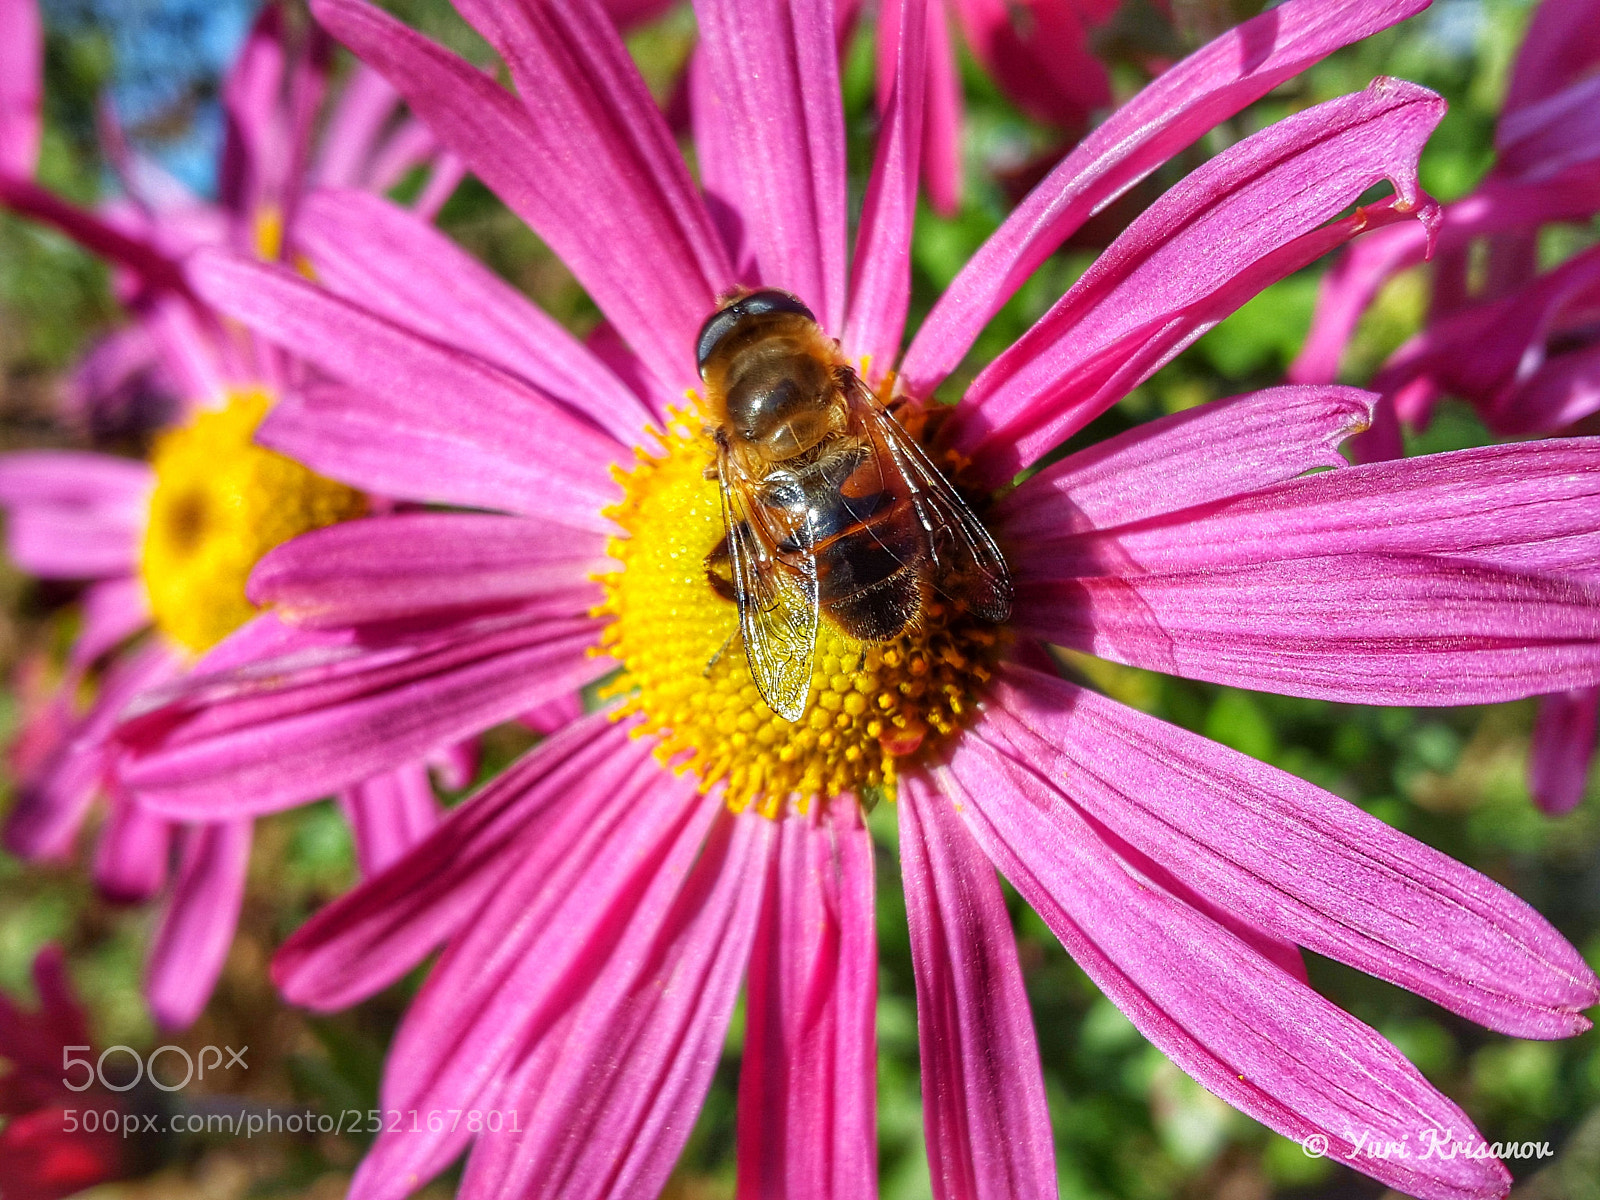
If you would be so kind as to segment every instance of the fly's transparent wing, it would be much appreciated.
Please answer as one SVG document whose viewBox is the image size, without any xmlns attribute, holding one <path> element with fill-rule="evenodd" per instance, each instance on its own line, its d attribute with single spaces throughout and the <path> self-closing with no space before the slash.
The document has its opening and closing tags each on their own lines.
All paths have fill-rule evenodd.
<svg viewBox="0 0 1600 1200">
<path fill-rule="evenodd" d="M 880 463 L 887 459 L 906 483 L 907 492 L 925 532 L 930 565 L 927 577 L 934 589 L 985 620 L 1000 624 L 1010 616 L 1013 592 L 1011 576 L 1001 552 L 984 525 L 918 445 L 854 375 L 846 390 L 854 419 L 872 441 Z"/>
<path fill-rule="evenodd" d="M 731 570 L 748 667 L 762 697 L 773 711 L 791 722 L 803 716 L 809 698 L 819 609 L 817 576 L 805 530 L 786 539 L 797 547 L 780 558 L 766 522 L 752 508 L 745 493 L 732 478 L 736 468 L 724 454 L 719 461 L 719 475 Z"/>
</svg>

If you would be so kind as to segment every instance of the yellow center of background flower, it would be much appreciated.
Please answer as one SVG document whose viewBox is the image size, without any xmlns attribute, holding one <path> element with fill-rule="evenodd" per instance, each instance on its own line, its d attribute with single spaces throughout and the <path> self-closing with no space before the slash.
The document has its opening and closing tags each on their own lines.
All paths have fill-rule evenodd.
<svg viewBox="0 0 1600 1200">
<path fill-rule="evenodd" d="M 813 798 L 855 793 L 869 802 L 892 793 L 901 766 L 933 756 L 974 710 L 976 693 L 990 676 L 999 636 L 997 629 L 930 602 L 921 627 L 891 642 L 865 644 L 843 635 L 824 614 L 819 622 L 809 706 L 794 724 L 774 713 L 761 698 L 748 669 L 734 602 L 719 594 L 707 578 L 706 559 L 725 534 L 718 482 L 705 476 L 715 457 L 710 439 L 681 414 L 664 438 L 661 457 L 640 452 L 633 472 L 615 471 L 626 497 L 607 513 L 628 533 L 609 548 L 623 568 L 603 578 L 607 598 L 596 612 L 612 618 L 602 638 L 606 651 L 625 666 L 609 693 L 627 696 L 618 715 L 644 714 L 640 732 L 660 737 L 657 757 L 677 768 L 695 771 L 704 789 L 724 782 L 729 806 L 738 811 L 753 803 L 770 816 L 782 812 L 786 799 L 803 810 Z"/>
<path fill-rule="evenodd" d="M 306 531 L 362 515 L 367 505 L 361 493 L 318 475 L 293 460 L 251 443 L 254 432 L 270 406 L 270 396 L 256 390 L 233 393 L 225 409 L 200 411 L 190 422 L 160 435 L 150 456 L 156 477 L 140 566 L 157 627 L 196 654 L 209 649 L 257 613 L 245 594 L 246 580 L 258 560 L 270 549 Z"/>
</svg>

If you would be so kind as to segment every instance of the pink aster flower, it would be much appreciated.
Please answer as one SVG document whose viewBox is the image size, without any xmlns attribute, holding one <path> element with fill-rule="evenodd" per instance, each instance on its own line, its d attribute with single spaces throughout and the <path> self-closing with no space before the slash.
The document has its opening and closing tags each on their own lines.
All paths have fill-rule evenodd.
<svg viewBox="0 0 1600 1200">
<path fill-rule="evenodd" d="M 1363 458 L 1397 457 L 1402 452 L 1399 426 L 1425 427 L 1441 395 L 1469 400 L 1490 430 L 1505 438 L 1568 431 L 1600 409 L 1600 249 L 1588 249 L 1549 271 L 1538 271 L 1537 246 L 1540 227 L 1561 222 L 1588 222 L 1600 209 L 1600 7 L 1592 0 L 1546 0 L 1535 13 L 1515 63 L 1497 133 L 1495 166 L 1473 194 L 1444 208 L 1439 233 L 1441 252 L 1433 265 L 1432 300 L 1426 328 L 1398 349 L 1372 381 L 1381 396 L 1378 425 L 1358 442 Z M 1424 244 L 1412 229 L 1393 227 L 1354 245 L 1326 277 L 1308 344 L 1289 374 L 1300 383 L 1332 382 L 1358 319 L 1389 278 L 1420 263 Z M 1548 814 L 1566 813 L 1581 801 L 1600 730 L 1600 691 L 1579 688 L 1546 696 L 1541 701 L 1529 759 L 1529 791 Z M 1476 287 L 1469 286 L 1469 260 L 1475 247 L 1484 251 L 1487 267 Z"/>
<path fill-rule="evenodd" d="M 123 782 L 175 819 L 242 818 L 333 789 L 561 697 L 619 666 L 620 713 L 577 716 L 459 808 L 392 867 L 321 913 L 279 953 L 274 976 L 293 1001 L 331 1010 L 371 994 L 444 948 L 395 1038 L 382 1106 L 424 1114 L 419 1125 L 380 1134 L 351 1185 L 359 1200 L 403 1197 L 466 1150 L 465 1197 L 654 1195 L 667 1180 L 714 1070 L 741 980 L 748 1002 L 737 1152 L 743 1189 L 875 1192 L 873 849 L 856 796 L 894 790 L 917 988 L 927 1133 L 936 1195 L 1050 1196 L 1056 1183 L 1044 1086 L 997 867 L 1140 1030 L 1210 1090 L 1290 1138 L 1324 1137 L 1331 1156 L 1420 1197 L 1499 1197 L 1510 1177 L 1477 1153 L 1374 1160 L 1357 1144 L 1432 1137 L 1480 1148 L 1468 1119 L 1381 1037 L 1308 987 L 1299 946 L 1347 962 L 1503 1033 L 1550 1038 L 1581 1032 L 1600 985 L 1545 920 L 1502 888 L 1319 788 L 1056 676 L 1045 642 L 1201 680 L 1350 702 L 1456 705 L 1592 684 L 1600 675 L 1596 443 L 1582 438 L 1348 467 L 1335 447 L 1371 419 L 1371 394 L 1328 385 L 1231 397 L 1151 423 L 1010 482 L 1259 289 L 1365 230 L 1434 214 L 1416 186 L 1415 160 L 1443 105 L 1425 89 L 1388 79 L 1270 126 L 1199 168 L 1148 208 L 1026 336 L 982 371 L 929 443 L 970 485 L 1015 575 L 1016 606 L 1005 632 L 946 615 L 888 645 L 854 646 L 823 624 L 807 714 L 791 725 L 764 708 L 733 640 L 738 618 L 707 565 L 723 529 L 706 434 L 677 404 L 697 386 L 695 340 L 747 254 L 761 284 L 795 294 L 914 430 L 931 417 L 924 405 L 1010 293 L 1073 229 L 1210 127 L 1326 53 L 1415 12 L 1419 4 L 1287 2 L 1200 49 L 1085 138 L 972 261 L 901 354 L 926 59 L 924 5 L 902 3 L 896 100 L 879 147 L 851 260 L 831 6 L 792 0 L 699 4 L 705 82 L 716 98 L 695 148 L 728 211 L 714 220 L 621 43 L 595 3 L 457 4 L 508 63 L 517 95 L 360 0 L 320 0 L 318 13 L 567 264 L 606 317 L 587 347 L 428 226 L 376 197 L 329 190 L 302 206 L 300 239 L 316 280 L 236 254 L 202 252 L 189 275 L 206 298 L 321 369 L 262 424 L 259 439 L 350 483 L 455 509 L 344 523 L 283 544 L 256 568 L 251 596 L 273 609 L 223 646 L 240 666 L 192 676 L 126 720 Z M 322 641 L 316 651 L 270 653 L 286 624 Z M 1386 178 L 1395 195 L 1341 217 L 1357 196 Z"/>
<path fill-rule="evenodd" d="M 320 32 L 292 53 L 277 6 L 268 6 L 257 21 L 224 90 L 229 123 L 220 205 L 206 204 L 124 151 L 118 156 L 132 196 L 97 216 L 65 203 L 21 174 L 0 173 L 0 197 L 21 211 L 56 224 L 120 266 L 119 289 L 136 319 L 94 351 L 78 378 L 83 405 L 93 413 L 139 368 L 153 368 L 157 384 L 177 398 L 181 429 L 160 436 L 153 465 L 85 451 L 34 451 L 0 455 L 0 504 L 7 510 L 7 544 L 14 562 L 40 579 L 86 581 L 81 624 L 56 687 L 35 704 L 17 745 L 18 796 L 3 833 L 7 849 L 32 860 L 66 860 L 97 794 L 110 801 L 93 860 L 94 882 L 112 900 L 135 903 L 162 896 L 162 916 L 151 949 L 147 990 L 153 1014 L 166 1027 L 183 1027 L 199 1015 L 222 969 L 242 900 L 250 843 L 250 821 L 176 823 L 149 812 L 116 783 L 110 734 L 117 714 L 144 689 L 183 675 L 206 645 L 251 614 L 241 590 L 254 550 L 366 506 L 356 493 L 248 445 L 254 421 L 297 369 L 279 350 L 229 330 L 182 282 L 176 260 L 199 244 L 232 245 L 276 259 L 304 188 L 313 184 L 383 188 L 438 155 L 432 137 L 414 121 L 397 121 L 398 95 L 373 71 L 358 71 L 332 109 L 314 158 L 310 134 L 327 80 L 331 45 Z M 432 826 L 437 809 L 421 760 L 352 784 L 340 797 L 354 827 L 362 870 L 378 871 Z M 30 3 L 13 3 L 1 17 L 6 51 L 37 64 L 41 54 L 37 16 Z M 446 159 L 423 192 L 423 208 L 436 207 L 460 178 L 460 168 Z M 271 493 L 280 515 L 254 528 L 263 490 Z M 470 774 L 459 755 L 448 765 L 452 786 L 463 786 Z M 97 685 L 93 703 L 82 712 L 77 697 L 89 681 Z M 31 170 L 31 157 L 18 154 L 3 169 Z"/>
</svg>

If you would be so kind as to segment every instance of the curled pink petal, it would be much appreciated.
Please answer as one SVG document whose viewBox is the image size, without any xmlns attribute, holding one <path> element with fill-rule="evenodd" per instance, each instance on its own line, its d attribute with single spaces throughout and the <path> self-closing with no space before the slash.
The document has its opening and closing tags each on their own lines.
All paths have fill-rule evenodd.
<svg viewBox="0 0 1600 1200">
<path fill-rule="evenodd" d="M 975 475 L 997 485 L 1094 417 L 1259 289 L 1370 227 L 1408 214 L 1437 215 L 1417 190 L 1416 165 L 1422 144 L 1444 114 L 1444 102 L 1432 92 L 1401 81 L 1380 79 L 1365 91 L 1304 110 L 1247 139 L 1194 171 L 1137 218 L 1044 317 L 978 375 L 951 420 L 953 448 L 978 460 Z M 1395 185 L 1396 197 L 1329 225 L 1364 189 L 1386 178 Z"/>
<path fill-rule="evenodd" d="M 1331 4 L 1316 0 L 1290 0 L 1225 33 L 1164 73 L 1099 126 L 1038 186 L 970 260 L 924 322 L 902 362 L 902 378 L 911 394 L 926 398 L 959 363 L 986 324 L 1041 263 L 1079 226 L 1187 145 L 1282 82 L 1337 49 L 1419 12 L 1428 0 L 1388 0 Z"/>
<path fill-rule="evenodd" d="M 914 774 L 903 781 L 898 802 L 901 857 L 915 977 L 924 1116 L 931 1176 L 935 1200 L 1053 1200 L 1056 1194 L 1054 1147 L 1035 1035 L 1009 914 L 992 866 L 965 829 L 949 801 Z"/>
<path fill-rule="evenodd" d="M 1371 423 L 1374 395 L 1352 387 L 1279 387 L 1231 397 L 1156 419 L 1070 455 L 1042 471 L 997 506 L 994 520 L 1008 538 L 1055 537 L 1071 532 L 1135 522 L 1287 481 L 1316 468 L 1345 466 L 1337 447 Z M 1149 480 L 1159 478 L 1160 488 L 1149 487 Z"/>
<path fill-rule="evenodd" d="M 1529 754 L 1529 789 L 1536 803 L 1548 815 L 1561 815 L 1571 811 L 1581 802 L 1600 733 L 1600 688 L 1591 687 L 1542 697 Z"/>
<path fill-rule="evenodd" d="M 775 862 L 763 888 L 762 915 L 751 957 L 745 1048 L 739 1083 L 738 1172 L 740 1195 L 829 1198 L 870 1197 L 876 1192 L 875 1082 L 876 943 L 874 922 L 872 846 L 855 801 L 848 797 L 831 802 L 826 816 L 793 815 L 779 822 Z"/>
<path fill-rule="evenodd" d="M 1317 307 L 1305 345 L 1287 373 L 1290 381 L 1304 383 L 1332 382 L 1337 378 L 1341 359 L 1360 317 L 1392 274 L 1423 262 L 1432 243 L 1441 259 L 1465 250 L 1476 237 L 1530 231 L 1552 221 L 1588 220 L 1595 210 L 1596 189 L 1600 187 L 1600 163 L 1590 162 L 1547 180 L 1527 183 L 1490 177 L 1475 193 L 1447 207 L 1435 231 L 1410 223 L 1391 226 L 1359 239 L 1333 264 L 1320 285 Z"/>
</svg>

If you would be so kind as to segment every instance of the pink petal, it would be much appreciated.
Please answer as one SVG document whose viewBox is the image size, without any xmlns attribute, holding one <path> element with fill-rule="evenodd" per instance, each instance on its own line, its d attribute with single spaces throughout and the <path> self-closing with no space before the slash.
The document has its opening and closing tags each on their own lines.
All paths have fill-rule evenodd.
<svg viewBox="0 0 1600 1200">
<path fill-rule="evenodd" d="M 291 1002 L 325 1012 L 347 1007 L 393 983 L 464 926 L 525 857 L 525 846 L 545 845 L 545 853 L 564 855 L 580 837 L 587 823 L 562 818 L 560 803 L 576 788 L 613 789 L 633 776 L 652 748 L 604 714 L 595 714 L 550 737 L 445 817 L 438 827 L 386 870 L 319 912 L 284 944 L 273 961 L 273 980 Z"/>
<path fill-rule="evenodd" d="M 1420 385 L 1429 393 L 1450 392 L 1476 403 L 1489 422 L 1526 426 L 1527 418 L 1516 411 L 1518 390 L 1543 367 L 1550 341 L 1570 328 L 1581 329 L 1600 302 L 1600 253 L 1591 251 L 1578 255 L 1493 302 L 1472 304 L 1434 321 L 1399 349 L 1374 380 L 1374 389 L 1396 395 Z M 1425 417 L 1425 411 L 1400 413 L 1410 422 Z"/>
<path fill-rule="evenodd" d="M 100 217 L 65 200 L 28 179 L 0 172 L 0 205 L 19 215 L 52 226 L 90 252 L 132 272 L 139 284 L 139 292 L 175 292 L 188 297 L 189 292 L 180 270 L 173 260 L 147 240 L 123 232 Z"/>
<path fill-rule="evenodd" d="M 927 12 L 943 6 L 922 0 L 887 0 L 880 13 L 880 38 L 892 38 L 894 79 L 858 228 L 849 302 L 849 317 L 842 336 L 843 353 L 852 363 L 866 357 L 871 363 L 869 377 L 875 384 L 893 369 L 900 348 L 911 290 L 911 239 L 916 216 L 918 157 L 922 147 L 927 55 L 926 40 Z"/>
<path fill-rule="evenodd" d="M 1503 1197 L 1510 1177 L 1494 1159 L 1423 1157 L 1381 1159 L 1356 1155 L 1361 1141 L 1417 1144 L 1425 1130 L 1442 1130 L 1456 1143 L 1478 1148 L 1483 1142 L 1464 1114 L 1434 1088 L 1386 1041 L 1189 906 L 1128 872 L 1063 794 L 1030 764 L 987 744 L 976 729 L 962 740 L 942 782 L 982 848 L 1061 940 L 1076 961 L 1159 1049 L 1213 1093 L 1294 1141 L 1321 1134 L 1332 1157 L 1422 1200 Z"/>
<path fill-rule="evenodd" d="M 1288 373 L 1291 381 L 1305 383 L 1331 382 L 1337 377 L 1341 358 L 1359 319 L 1390 275 L 1423 261 L 1431 243 L 1441 260 L 1464 250 L 1478 237 L 1534 230 L 1545 223 L 1574 220 L 1587 221 L 1594 212 L 1596 188 L 1600 186 L 1600 163 L 1589 163 L 1548 180 L 1529 183 L 1489 178 L 1475 193 L 1447 207 L 1436 231 L 1408 223 L 1380 230 L 1355 242 L 1322 278 L 1317 309 L 1304 347 Z"/>
<path fill-rule="evenodd" d="M 900 848 L 916 987 L 924 1121 L 935 1200 L 1055 1200 L 1056 1180 L 1053 1140 L 1036 1040 L 1010 918 L 992 866 L 966 831 L 947 798 L 934 791 L 916 774 L 902 780 L 899 797 Z"/>
<path fill-rule="evenodd" d="M 353 831 L 358 868 L 365 879 L 384 870 L 430 833 L 438 823 L 440 812 L 425 765 L 419 763 L 385 772 L 356 784 L 338 798 Z"/>
<path fill-rule="evenodd" d="M 853 798 L 833 800 L 825 816 L 795 815 L 779 822 L 775 860 L 763 887 L 762 916 L 750 962 L 745 1050 L 740 1076 L 738 1123 L 738 1171 L 740 1195 L 829 1198 L 870 1197 L 876 1193 L 876 944 L 874 922 L 872 844 Z"/>
<path fill-rule="evenodd" d="M 1371 0 L 1331 5 L 1312 0 L 1291 0 L 1225 33 L 1164 73 L 1101 124 L 1032 192 L 966 265 L 921 327 L 902 363 L 902 378 L 911 394 L 926 398 L 959 363 L 985 325 L 1042 262 L 1083 223 L 1203 133 L 1333 51 L 1405 18 L 1426 6 L 1426 0 Z"/>
<path fill-rule="evenodd" d="M 1597 730 L 1600 726 L 1600 689 L 1591 687 L 1542 697 L 1529 753 L 1529 789 L 1536 803 L 1547 815 L 1561 815 L 1573 810 L 1582 800 L 1597 742 Z"/>
<path fill-rule="evenodd" d="M 409 413 L 414 424 L 538 469 L 544 513 L 553 517 L 570 516 L 572 524 L 600 526 L 599 510 L 612 500 L 615 488 L 605 470 L 622 452 L 616 442 L 568 413 L 547 396 L 484 361 L 396 325 L 312 285 L 293 272 L 222 252 L 202 250 L 190 259 L 191 278 L 216 306 L 333 376 Z"/>
<path fill-rule="evenodd" d="M 960 210 L 964 178 L 963 142 L 964 107 L 955 49 L 951 42 L 946 7 L 942 2 L 927 5 L 926 80 L 923 118 L 922 173 L 930 204 L 941 216 L 952 217 Z"/>
<path fill-rule="evenodd" d="M 7 549 L 13 561 L 23 570 L 42 579 L 100 579 L 127 575 L 137 564 L 142 532 L 141 525 L 128 523 L 118 514 L 112 516 L 87 510 L 30 505 L 13 510 L 7 522 Z"/>
<path fill-rule="evenodd" d="M 463 12 L 505 56 L 521 92 L 520 101 L 466 63 L 359 0 L 316 0 L 313 12 L 336 36 L 394 83 L 420 118 L 545 241 L 664 384 L 678 391 L 695 383 L 694 338 L 719 293 L 733 281 L 731 268 L 664 122 L 606 15 L 591 3 L 493 8 L 479 0 L 461 5 Z"/>
<path fill-rule="evenodd" d="M 369 311 L 437 341 L 474 354 L 520 378 L 629 445 L 638 444 L 643 427 L 655 417 L 624 384 L 562 326 L 430 225 L 381 197 L 351 191 L 314 193 L 303 205 L 295 230 L 297 243 L 313 263 L 318 282 Z"/>
<path fill-rule="evenodd" d="M 1090 27 L 1102 24 L 1115 12 L 1116 4 L 1098 4 L 1099 12 L 1090 13 L 1084 0 L 1023 0 L 1020 5 L 1001 0 L 954 0 L 953 6 L 974 54 L 1007 95 L 1028 115 L 1041 122 L 1080 131 L 1091 113 L 1111 102 L 1110 82 L 1104 65 L 1091 53 Z"/>
<path fill-rule="evenodd" d="M 359 64 L 347 80 L 329 115 L 326 129 L 321 139 L 313 178 L 316 186 L 326 188 L 347 188 L 361 185 L 370 158 L 385 126 L 394 116 L 400 104 L 399 94 L 380 74 L 364 64 Z M 301 231 L 298 219 L 294 233 L 298 240 Z"/>
<path fill-rule="evenodd" d="M 584 615 L 601 597 L 590 576 L 606 569 L 605 541 L 598 534 L 525 518 L 465 513 L 408 513 L 342 523 L 306 534 L 274 549 L 259 562 L 250 579 L 249 596 L 255 604 L 274 607 L 281 617 L 297 625 L 324 627 L 370 623 L 444 612 L 488 609 L 546 599 L 552 616 Z"/>
<path fill-rule="evenodd" d="M 1583 77 L 1600 59 L 1600 5 L 1593 0 L 1559 0 L 1555 3 L 1542 4 L 1535 10 L 1513 67 L 1504 105 L 1504 110 L 1511 113 L 1549 97 Z"/>
<path fill-rule="evenodd" d="M 33 176 L 42 131 L 43 53 L 43 31 L 36 0 L 0 0 L 0 171 L 26 177 Z"/>
<path fill-rule="evenodd" d="M 18 566 L 39 577 L 68 579 L 101 578 L 129 574 L 137 562 L 152 478 L 147 464 L 95 453 L 66 451 L 25 451 L 0 456 L 0 506 L 7 508 L 7 549 Z"/>
<path fill-rule="evenodd" d="M 1008 665 L 997 688 L 984 737 L 1047 778 L 1065 779 L 1075 809 L 1158 863 L 1210 902 L 1295 942 L 1412 990 L 1497 1031 L 1523 1037 L 1569 1037 L 1589 1026 L 1580 1011 L 1600 1000 L 1600 984 L 1580 957 L 1540 915 L 1505 889 L 1340 799 L 1275 768 L 1059 679 Z"/>
<path fill-rule="evenodd" d="M 439 428 L 433 414 L 395 403 L 390 398 L 337 384 L 315 383 L 279 400 L 258 429 L 255 440 L 328 476 L 390 499 L 540 514 L 551 508 L 542 464 L 505 454 L 504 445 L 488 442 L 475 431 L 455 431 Z M 576 505 L 561 514 L 569 521 L 598 526 L 595 512 Z"/>
<path fill-rule="evenodd" d="M 259 12 L 223 84 L 223 107 L 226 125 L 224 145 L 217 186 L 221 203 L 246 226 L 261 205 L 280 198 L 269 193 L 269 184 L 282 178 L 290 151 L 278 108 L 289 64 L 282 8 L 269 4 Z"/>
<path fill-rule="evenodd" d="M 125 795 L 116 795 L 98 839 L 91 873 L 99 893 L 116 903 L 142 903 L 158 893 L 167 880 L 169 855 L 176 826 L 147 812 Z"/>
<path fill-rule="evenodd" d="M 453 940 L 400 1025 L 380 1095 L 385 1107 L 464 1107 L 497 1102 L 509 1074 L 547 1036 L 555 1054 L 568 1042 L 554 1032 L 563 1017 L 582 1007 L 587 993 L 606 990 L 612 1000 L 629 990 L 616 972 L 642 966 L 653 933 L 672 907 L 723 808 L 718 798 L 696 796 L 693 782 L 674 777 L 648 759 L 636 759 L 627 777 L 577 785 L 544 838 L 521 838 L 521 857 L 460 936 Z M 404 1196 L 408 1179 L 426 1179 L 446 1165 L 468 1141 L 466 1130 L 425 1138 L 413 1133 L 379 1138 L 358 1172 L 351 1193 L 358 1200 Z M 532 1096 L 518 1100 L 524 1134 L 536 1133 Z"/>
<path fill-rule="evenodd" d="M 559 620 L 514 614 L 465 622 L 392 644 L 332 648 L 273 658 L 214 673 L 201 668 L 166 693 L 151 693 L 119 733 L 133 750 L 122 762 L 122 777 L 152 809 L 183 819 L 211 819 L 258 814 L 299 804 L 420 758 L 551 698 L 571 692 L 606 670 L 605 661 L 590 656 L 597 624 L 590 618 Z"/>
<path fill-rule="evenodd" d="M 81 451 L 37 450 L 0 454 L 0 504 L 11 507 L 33 504 L 100 510 L 133 518 L 147 500 L 154 477 L 147 463 L 108 455 Z"/>
<path fill-rule="evenodd" d="M 1358 554 L 1424 555 L 1594 582 L 1600 571 L 1600 438 L 1567 438 L 1467 449 L 1394 462 L 1372 463 L 1288 480 L 1153 519 L 1136 501 L 1125 524 L 1121 512 L 1110 507 L 1092 516 L 1082 508 L 1078 529 L 1042 527 L 1032 545 L 1049 551 L 1050 564 L 1039 564 L 1039 575 L 1061 579 L 1065 570 L 1095 564 L 1089 575 L 1112 569 L 1129 575 L 1209 570 Z M 1096 533 L 1084 526 L 1110 522 Z"/>
<path fill-rule="evenodd" d="M 1565 90 L 1519 109 L 1503 112 L 1496 131 L 1497 171 L 1507 176 L 1530 182 L 1553 177 L 1568 168 L 1591 162 L 1600 156 L 1600 116 L 1595 105 L 1600 96 L 1600 78 L 1592 77 L 1570 84 Z"/>
<path fill-rule="evenodd" d="M 1012 539 L 1056 537 L 1071 532 L 1131 523 L 1283 482 L 1316 468 L 1345 466 L 1338 445 L 1370 424 L 1374 397 L 1360 389 L 1327 386 L 1275 388 L 1223 399 L 1151 421 L 1072 454 L 1034 476 L 995 508 L 995 523 Z"/>
<path fill-rule="evenodd" d="M 65 696 L 58 714 L 64 718 L 55 743 L 38 766 L 17 782 L 15 801 L 4 827 L 4 845 L 13 853 L 28 859 L 65 859 L 92 800 L 97 796 L 109 767 L 110 744 L 115 724 L 124 708 L 146 689 L 166 683 L 183 669 L 178 652 L 159 642 L 143 646 L 109 666 L 92 707 L 80 718 L 72 719 Z"/>
<path fill-rule="evenodd" d="M 459 791 L 466 788 L 477 777 L 479 762 L 479 748 L 476 739 L 468 739 L 429 754 L 427 761 L 442 788 L 451 791 Z M 547 734 L 555 732 L 583 714 L 581 704 L 568 721 L 563 721 L 559 727 L 553 726 L 542 731 Z"/>
<path fill-rule="evenodd" d="M 736 817 L 723 812 L 691 874 L 673 889 L 670 908 L 659 900 L 642 906 L 604 969 L 571 1016 L 560 1041 L 537 1045 L 507 1082 L 504 1095 L 527 1097 L 533 1111 L 524 1133 L 491 1133 L 480 1139 L 463 1180 L 463 1192 L 475 1195 L 545 1195 L 569 1200 L 653 1196 L 660 1192 L 681 1152 L 717 1065 L 754 932 L 762 882 L 774 839 L 771 821 L 750 812 Z M 573 1129 L 589 1130 L 589 1136 L 573 1138 Z"/>
<path fill-rule="evenodd" d="M 1155 669 L 1244 686 L 1360 703 L 1472 703 L 1545 693 L 1592 683 L 1600 660 L 1600 593 L 1593 589 L 1600 553 L 1593 498 L 1600 442 L 1571 439 L 1488 448 L 1356 467 L 1310 476 L 1166 517 L 1101 531 L 1032 538 L 1013 558 L 1018 582 L 1018 623 L 1049 640 Z"/>
<path fill-rule="evenodd" d="M 725 197 L 742 221 L 761 283 L 793 292 L 812 308 L 825 331 L 837 337 L 843 329 L 846 297 L 847 241 L 845 139 L 832 4 L 789 0 L 700 0 L 695 6 L 700 29 L 700 52 L 707 83 L 716 102 L 707 116 L 726 123 L 726 131 L 713 139 L 741 147 L 727 164 L 737 190 Z"/>
<path fill-rule="evenodd" d="M 726 111 L 726 103 L 713 84 L 702 47 L 697 43 L 691 52 L 685 71 L 689 99 L 691 132 L 705 205 L 734 266 L 734 282 L 747 286 L 759 286 L 760 280 L 754 257 L 753 234 L 739 208 L 742 173 L 738 125 Z"/>
<path fill-rule="evenodd" d="M 185 832 L 175 886 L 156 932 L 147 965 L 145 993 L 153 1015 L 163 1030 L 178 1031 L 188 1027 L 199 1016 L 220 976 L 237 923 L 249 859 L 252 825 L 248 820 L 190 826 Z"/>
<path fill-rule="evenodd" d="M 145 627 L 151 620 L 146 590 L 140 577 L 125 577 L 105 580 L 91 585 L 85 590 L 82 600 L 82 624 L 70 652 L 69 662 L 75 670 L 86 671 L 99 659 Z"/>
<path fill-rule="evenodd" d="M 1241 687 L 1349 703 L 1450 705 L 1508 700 L 1600 682 L 1600 592 L 1561 581 L 1463 562 L 1409 555 L 1355 553 L 1175 574 L 1019 581 L 1017 623 L 1043 639 L 1144 668 Z"/>
<path fill-rule="evenodd" d="M 1600 344 L 1554 356 L 1529 379 L 1506 397 L 1499 410 L 1488 418 L 1493 428 L 1504 436 L 1561 431 L 1600 410 Z"/>
<path fill-rule="evenodd" d="M 979 374 L 952 418 L 952 447 L 977 459 L 979 477 L 1001 483 L 1103 410 L 1256 292 L 1366 228 L 1414 213 L 1426 217 L 1437 210 L 1425 205 L 1416 186 L 1416 155 L 1445 110 L 1441 98 L 1412 84 L 1380 78 L 1367 90 L 1302 111 L 1247 139 L 1195 170 L 1142 214 L 1033 328 Z M 1396 197 L 1326 225 L 1369 186 L 1384 179 L 1394 183 Z"/>
</svg>

